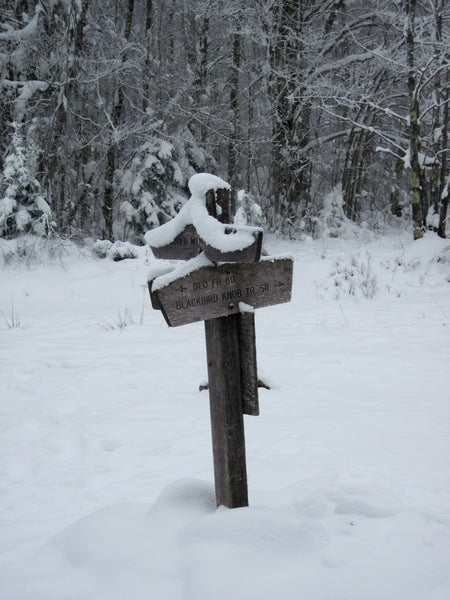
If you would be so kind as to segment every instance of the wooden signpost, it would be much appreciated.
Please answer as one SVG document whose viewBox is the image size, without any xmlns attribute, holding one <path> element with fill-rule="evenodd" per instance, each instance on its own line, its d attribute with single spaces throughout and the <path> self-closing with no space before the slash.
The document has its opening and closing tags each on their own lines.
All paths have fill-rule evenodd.
<svg viewBox="0 0 450 600">
<path fill-rule="evenodd" d="M 164 246 L 151 246 L 156 258 L 189 260 L 178 277 L 177 270 L 149 280 L 149 289 L 153 307 L 160 310 L 169 326 L 179 326 L 203 320 L 205 325 L 216 498 L 217 505 L 224 505 L 230 508 L 248 506 L 248 501 L 243 414 L 259 415 L 257 379 L 254 309 L 291 301 L 293 264 L 290 258 L 271 258 L 260 261 L 262 232 L 254 231 L 252 243 L 242 249 L 226 251 L 202 240 L 192 223 Z M 233 207 L 228 189 L 219 188 L 206 192 L 205 203 L 208 213 L 224 223 L 231 220 Z M 230 224 L 224 231 L 224 235 L 232 235 L 240 229 Z M 199 253 L 206 255 L 205 265 L 198 264 Z M 217 202 L 222 210 L 217 213 Z"/>
</svg>

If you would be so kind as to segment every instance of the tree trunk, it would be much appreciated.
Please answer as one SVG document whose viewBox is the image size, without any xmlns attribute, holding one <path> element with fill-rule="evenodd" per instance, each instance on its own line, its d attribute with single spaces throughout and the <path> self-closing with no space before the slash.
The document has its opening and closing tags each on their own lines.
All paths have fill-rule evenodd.
<svg viewBox="0 0 450 600">
<path fill-rule="evenodd" d="M 437 97 L 443 101 L 442 114 L 442 137 L 440 146 L 442 150 L 440 154 L 440 169 L 437 201 L 439 208 L 439 214 L 438 235 L 443 238 L 446 238 L 446 224 L 449 200 L 449 187 L 450 185 L 448 169 L 449 162 L 448 158 L 450 118 L 449 112 L 450 80 L 450 71 L 448 68 L 443 78 L 439 78 L 439 87 Z M 436 9 L 436 44 L 439 48 L 439 52 L 440 58 L 444 61 L 449 59 L 450 52 L 444 50 L 442 36 L 442 24 L 444 8 L 444 0 L 440 0 Z"/>
<path fill-rule="evenodd" d="M 146 51 L 143 74 L 143 99 L 142 101 L 143 111 L 146 112 L 149 106 L 150 87 L 151 59 L 151 30 L 153 23 L 153 0 L 146 0 L 145 27 L 145 35 Z"/>
<path fill-rule="evenodd" d="M 414 238 L 422 237 L 422 231 L 425 219 L 425 198 L 424 189 L 422 183 L 422 171 L 419 159 L 420 139 L 419 106 L 416 85 L 415 54 L 415 24 L 416 0 L 406 0 L 405 4 L 406 10 L 406 46 L 407 56 L 408 78 L 409 122 L 408 126 L 409 142 L 409 152 L 410 196 L 412 208 L 412 214 L 414 225 Z"/>
<path fill-rule="evenodd" d="M 118 144 L 115 138 L 116 128 L 119 126 L 124 102 L 124 97 L 123 86 L 119 80 L 113 104 L 111 119 L 112 128 L 111 135 L 110 144 L 107 151 L 106 162 L 103 203 L 102 209 L 104 220 L 104 235 L 108 240 L 113 240 L 114 208 L 114 178 L 116 167 L 116 157 L 118 149 Z M 134 0 L 128 0 L 127 11 L 125 21 L 124 37 L 126 44 L 129 40 L 131 35 L 134 9 Z M 122 59 L 122 65 L 126 60 L 126 49 Z"/>
<path fill-rule="evenodd" d="M 238 138 L 239 140 L 239 107 L 238 103 L 239 81 L 239 71 L 241 54 L 240 49 L 240 33 L 233 34 L 232 55 L 232 59 L 230 83 L 230 100 L 231 122 L 231 129 L 228 150 L 228 180 L 233 190 L 239 189 L 239 174 L 237 170 Z"/>
<path fill-rule="evenodd" d="M 442 145 L 443 151 L 441 155 L 440 183 L 439 187 L 440 193 L 440 205 L 439 216 L 438 235 L 443 238 L 446 238 L 446 224 L 450 191 L 450 175 L 448 171 L 449 160 L 448 159 L 449 138 L 448 134 L 450 126 L 449 104 L 450 86 L 450 72 L 447 70 L 446 77 L 446 83 L 444 91 L 446 99 L 443 108 L 443 122 Z"/>
<path fill-rule="evenodd" d="M 302 150 L 307 144 L 309 140 L 310 117 L 311 107 L 309 101 L 302 100 L 304 93 L 302 86 L 302 60 L 303 52 L 300 40 L 304 23 L 303 4 L 292 0 L 281 0 L 271 8 L 274 27 L 270 48 L 271 78 L 269 85 L 269 94 L 272 107 L 272 140 L 271 177 L 272 199 L 275 216 L 282 219 L 284 225 L 290 229 L 299 215 L 299 207 L 301 203 L 308 204 L 310 188 L 310 167 L 308 158 L 304 156 Z"/>
</svg>

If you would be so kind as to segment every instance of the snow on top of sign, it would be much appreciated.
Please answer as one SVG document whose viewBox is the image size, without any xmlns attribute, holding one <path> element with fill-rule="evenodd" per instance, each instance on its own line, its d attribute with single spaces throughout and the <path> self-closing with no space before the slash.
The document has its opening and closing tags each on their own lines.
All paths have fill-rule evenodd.
<svg viewBox="0 0 450 600">
<path fill-rule="evenodd" d="M 199 255 L 181 264 L 170 271 L 156 277 L 152 284 L 152 291 L 160 289 L 168 285 L 179 278 L 184 277 L 195 271 L 207 266 L 214 265 L 204 254 L 199 254 Z M 154 275 L 154 271 L 152 270 L 149 277 L 149 281 L 153 279 Z"/>
<path fill-rule="evenodd" d="M 254 313 L 255 311 L 254 307 L 244 302 L 239 302 L 239 309 L 240 313 Z"/>
<path fill-rule="evenodd" d="M 146 241 L 150 246 L 161 247 L 168 245 L 184 230 L 187 225 L 191 223 L 190 217 L 189 200 L 182 208 L 176 217 L 164 224 L 146 233 L 144 237 Z"/>
<path fill-rule="evenodd" d="M 271 262 L 273 263 L 280 260 L 285 259 L 293 261 L 297 260 L 296 259 L 295 255 L 287 253 L 285 254 L 280 254 L 261 257 L 260 261 L 263 262 Z"/>
<path fill-rule="evenodd" d="M 232 233 L 225 233 L 229 229 L 229 225 L 220 222 L 208 213 L 205 204 L 205 197 L 192 196 L 188 203 L 190 206 L 190 212 L 193 224 L 199 236 L 209 245 L 223 252 L 227 252 L 241 250 L 249 246 L 254 242 L 254 238 L 251 234 L 251 229 L 247 228 L 240 228 L 232 231 Z"/>
<path fill-rule="evenodd" d="M 242 227 L 230 233 L 229 225 L 221 223 L 209 214 L 206 207 L 206 193 L 212 189 L 230 189 L 229 184 L 217 176 L 206 173 L 199 173 L 191 177 L 188 185 L 192 195 L 188 202 L 182 208 L 176 217 L 167 223 L 146 233 L 145 238 L 149 245 L 158 248 L 168 245 L 183 231 L 188 224 L 193 224 L 198 234 L 206 243 L 222 252 L 229 252 L 241 250 L 251 245 L 254 241 L 252 232 L 260 230 L 258 228 Z"/>
<path fill-rule="evenodd" d="M 167 274 L 173 271 L 175 267 L 173 263 L 169 263 L 168 261 L 155 261 L 150 270 L 147 278 L 149 282 L 157 278 Z"/>
<path fill-rule="evenodd" d="M 230 185 L 219 177 L 208 173 L 197 173 L 192 176 L 188 182 L 188 186 L 192 196 L 194 197 L 205 198 L 206 194 L 209 190 L 225 189 L 230 190 Z"/>
</svg>

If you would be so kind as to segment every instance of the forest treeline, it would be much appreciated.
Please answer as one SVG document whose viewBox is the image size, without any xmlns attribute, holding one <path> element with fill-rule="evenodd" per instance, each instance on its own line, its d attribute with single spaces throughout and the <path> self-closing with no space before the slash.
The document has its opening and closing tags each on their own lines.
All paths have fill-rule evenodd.
<svg viewBox="0 0 450 600">
<path fill-rule="evenodd" d="M 13 237 L 28 230 L 44 236 L 52 231 L 71 236 L 90 236 L 142 242 L 143 232 L 172 218 L 186 198 L 188 178 L 195 172 L 212 172 L 229 181 L 234 190 L 244 190 L 247 204 L 258 203 L 269 229 L 293 235 L 301 231 L 317 236 L 327 197 L 346 219 L 375 228 L 399 219 L 411 226 L 417 238 L 429 227 L 445 238 L 449 188 L 450 2 L 437 0 L 0 0 L 0 236 Z"/>
</svg>

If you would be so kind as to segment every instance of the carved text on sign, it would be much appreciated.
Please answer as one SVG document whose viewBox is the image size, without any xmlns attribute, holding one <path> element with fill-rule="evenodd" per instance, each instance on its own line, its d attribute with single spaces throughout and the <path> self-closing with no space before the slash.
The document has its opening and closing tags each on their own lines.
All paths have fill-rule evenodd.
<svg viewBox="0 0 450 600">
<path fill-rule="evenodd" d="M 259 308 L 291 301 L 293 263 L 291 259 L 282 258 L 255 263 L 228 263 L 217 266 L 203 267 L 184 277 L 179 278 L 165 286 L 152 292 L 169 326 L 176 326 L 241 312 L 240 302 L 252 308 Z"/>
<path fill-rule="evenodd" d="M 187 260 L 196 256 L 202 249 L 205 245 L 205 243 L 198 235 L 194 226 L 188 224 L 185 228 L 173 241 L 166 245 L 161 247 L 151 246 L 154 256 L 161 259 L 172 259 Z"/>
</svg>

